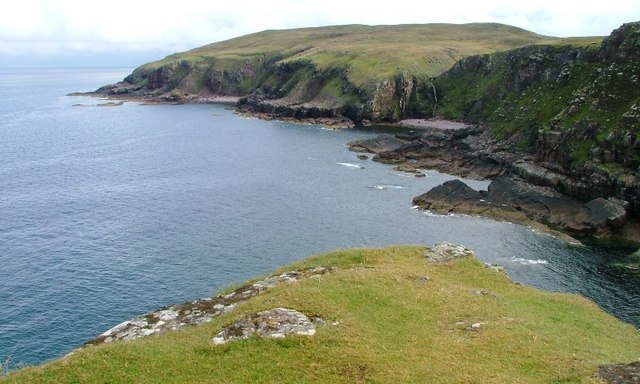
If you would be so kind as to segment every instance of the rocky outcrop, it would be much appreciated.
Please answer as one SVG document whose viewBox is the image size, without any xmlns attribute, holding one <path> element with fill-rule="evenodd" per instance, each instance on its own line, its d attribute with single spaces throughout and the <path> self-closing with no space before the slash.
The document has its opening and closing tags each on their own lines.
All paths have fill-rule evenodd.
<svg viewBox="0 0 640 384">
<path fill-rule="evenodd" d="M 313 336 L 316 331 L 316 325 L 305 315 L 295 310 L 286 308 L 275 308 L 273 309 L 259 312 L 255 315 L 243 318 L 224 328 L 213 337 L 212 342 L 216 345 L 221 345 L 236 340 L 247 339 L 251 337 L 270 338 L 283 338 L 289 336 Z M 314 319 L 319 322 L 324 322 L 320 319 Z"/>
<path fill-rule="evenodd" d="M 189 326 L 204 324 L 221 315 L 231 311 L 240 303 L 265 291 L 276 287 L 284 283 L 291 283 L 306 278 L 323 275 L 331 272 L 331 268 L 323 267 L 315 267 L 301 270 L 287 272 L 258 281 L 249 285 L 240 287 L 229 293 L 185 303 L 169 306 L 124 322 L 108 330 L 84 345 L 93 345 L 107 343 L 118 340 L 131 340 L 165 332 L 179 330 Z"/>
<path fill-rule="evenodd" d="M 629 202 L 628 211 L 635 216 L 640 215 L 640 88 L 640 22 L 625 24 L 617 29 L 599 45 L 534 45 L 503 52 L 464 58 L 429 85 L 418 87 L 422 106 L 414 105 L 416 111 L 428 115 L 430 109 L 446 118 L 469 121 L 488 126 L 493 137 L 504 147 L 527 154 L 506 163 L 513 173 L 518 174 L 533 183 L 551 187 L 582 202 L 598 198 L 615 198 Z"/>
<path fill-rule="evenodd" d="M 475 191 L 459 180 L 449 181 L 413 199 L 413 203 L 421 208 L 438 212 L 450 213 L 454 212 L 481 215 L 512 221 L 524 224 L 541 223 L 553 229 L 576 236 L 610 237 L 614 235 L 625 222 L 627 213 L 622 203 L 614 199 L 608 200 L 600 198 L 592 200 L 584 204 L 559 193 L 551 188 L 536 186 L 521 180 L 504 177 L 498 177 L 491 182 L 487 191 Z"/>
<path fill-rule="evenodd" d="M 504 174 L 507 169 L 503 163 L 509 162 L 498 154 L 494 155 L 491 151 L 485 151 L 474 144 L 482 136 L 482 131 L 474 128 L 455 131 L 434 129 L 425 129 L 408 134 L 386 135 L 380 135 L 373 139 L 355 140 L 347 144 L 351 151 L 360 152 L 367 152 L 375 154 L 372 160 L 384 163 L 406 165 L 414 169 L 432 169 L 451 174 L 478 179 L 489 179 Z"/>
<path fill-rule="evenodd" d="M 467 257 L 475 257 L 475 253 L 471 250 L 462 245 L 458 245 L 448 242 L 442 242 L 426 249 L 424 255 L 428 262 L 436 264 L 445 263 Z"/>
</svg>

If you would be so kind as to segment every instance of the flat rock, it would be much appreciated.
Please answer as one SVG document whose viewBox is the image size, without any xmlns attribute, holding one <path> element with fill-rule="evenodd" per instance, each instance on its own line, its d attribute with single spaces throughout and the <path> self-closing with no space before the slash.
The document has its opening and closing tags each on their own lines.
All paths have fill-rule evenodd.
<svg viewBox="0 0 640 384">
<path fill-rule="evenodd" d="M 626 222 L 627 216 L 624 202 L 613 199 L 596 198 L 586 204 L 564 195 L 550 187 L 534 185 L 520 179 L 501 176 L 494 179 L 489 186 L 487 191 L 475 191 L 459 180 L 448 181 L 414 198 L 413 203 L 423 209 L 446 213 L 452 212 L 481 215 L 527 225 L 536 222 L 557 230 L 573 235 L 603 236 L 611 233 Z M 575 239 L 567 238 L 570 242 Z"/>
<path fill-rule="evenodd" d="M 293 335 L 306 336 L 312 336 L 316 333 L 316 328 L 313 322 L 304 314 L 293 309 L 283 308 L 275 308 L 273 309 L 259 312 L 256 314 L 239 320 L 218 332 L 212 340 L 214 344 L 219 345 L 225 344 L 233 340 L 246 339 L 253 336 L 264 338 L 282 338 Z"/>
</svg>

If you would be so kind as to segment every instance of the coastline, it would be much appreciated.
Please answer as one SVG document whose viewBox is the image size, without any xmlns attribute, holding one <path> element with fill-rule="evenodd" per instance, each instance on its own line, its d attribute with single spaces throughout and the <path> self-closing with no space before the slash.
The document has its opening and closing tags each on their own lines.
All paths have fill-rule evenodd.
<svg viewBox="0 0 640 384">
<path fill-rule="evenodd" d="M 363 127 L 379 124 L 386 126 L 415 129 L 416 132 L 385 137 L 381 145 L 370 140 L 347 143 L 349 150 L 356 152 L 366 152 L 374 154 L 373 160 L 392 165 L 399 169 L 407 168 L 414 172 L 423 169 L 434 169 L 448 174 L 480 180 L 493 180 L 498 177 L 507 176 L 518 181 L 523 180 L 529 189 L 537 190 L 540 173 L 548 172 L 521 150 L 505 151 L 491 136 L 487 128 L 450 120 L 432 118 L 428 119 L 406 119 L 393 123 L 382 122 L 378 123 L 367 122 Z M 417 204 L 414 198 L 414 205 L 439 213 L 456 213 L 473 215 L 527 226 L 574 244 L 580 243 L 579 237 L 591 238 L 606 244 L 617 244 L 627 248 L 637 248 L 640 244 L 640 226 L 627 219 L 627 213 L 619 213 L 625 210 L 615 199 L 615 214 L 608 211 L 603 214 L 608 216 L 596 223 L 572 223 L 576 213 L 562 213 L 552 220 L 528 212 L 517 205 L 503 208 L 510 204 L 506 201 L 495 201 L 493 206 L 487 207 L 482 198 L 479 206 L 458 203 L 455 196 L 427 204 Z M 209 94 L 204 96 L 189 94 L 176 98 L 167 93 L 160 95 L 105 94 L 97 91 L 72 93 L 68 96 L 87 96 L 118 101 L 98 104 L 102 106 L 118 106 L 125 101 L 136 102 L 145 105 L 167 104 L 171 105 L 208 103 L 229 105 L 241 117 L 290 122 L 298 124 L 318 125 L 331 130 L 352 128 L 356 126 L 354 122 L 344 117 L 299 118 L 283 116 L 273 113 L 256 112 L 245 107 L 239 108 L 235 105 L 241 97 Z M 558 177 L 551 172 L 551 178 Z"/>
</svg>

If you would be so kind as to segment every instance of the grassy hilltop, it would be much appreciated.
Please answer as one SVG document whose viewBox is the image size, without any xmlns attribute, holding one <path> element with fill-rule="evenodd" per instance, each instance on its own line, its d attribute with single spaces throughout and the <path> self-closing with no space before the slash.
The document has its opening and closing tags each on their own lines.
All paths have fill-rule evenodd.
<svg viewBox="0 0 640 384">
<path fill-rule="evenodd" d="M 638 359 L 640 351 L 640 333 L 630 325 L 618 321 L 587 300 L 574 295 L 550 293 L 513 283 L 502 273 L 485 267 L 472 256 L 441 264 L 427 263 L 423 247 L 394 247 L 382 249 L 360 249 L 334 252 L 302 261 L 282 270 L 314 266 L 334 267 L 331 273 L 280 285 L 239 304 L 234 310 L 204 325 L 132 341 L 114 342 L 81 350 L 68 358 L 9 374 L 2 383 L 281 383 L 395 383 L 399 382 L 452 383 L 598 383 L 595 374 L 601 364 L 630 362 Z M 309 316 L 323 319 L 314 336 L 293 336 L 282 339 L 251 338 L 217 346 L 211 341 L 220 329 L 250 314 L 276 307 L 293 308 Z"/>
<path fill-rule="evenodd" d="M 379 26 L 354 25 L 266 31 L 212 44 L 169 56 L 164 59 L 141 66 L 117 86 L 106 87 L 100 91 L 114 95 L 157 97 L 173 101 L 187 101 L 193 98 L 214 95 L 246 96 L 244 103 L 256 111 L 296 117 L 328 117 L 343 116 L 357 122 L 364 120 L 381 121 L 393 121 L 405 115 L 415 84 L 427 82 L 450 68 L 459 60 L 468 56 L 501 51 L 533 44 L 570 44 L 587 45 L 599 42 L 601 38 L 561 39 L 543 36 L 515 27 L 491 23 L 460 24 L 442 24 Z"/>
</svg>

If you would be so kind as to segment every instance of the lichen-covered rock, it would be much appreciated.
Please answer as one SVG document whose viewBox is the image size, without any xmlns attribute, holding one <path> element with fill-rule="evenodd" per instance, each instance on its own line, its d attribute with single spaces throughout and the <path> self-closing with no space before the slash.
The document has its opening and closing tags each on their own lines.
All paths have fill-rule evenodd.
<svg viewBox="0 0 640 384">
<path fill-rule="evenodd" d="M 295 310 L 286 308 L 276 308 L 270 310 L 262 311 L 252 316 L 246 317 L 226 327 L 220 331 L 213 337 L 212 342 L 217 345 L 225 344 L 231 341 L 241 339 L 246 339 L 252 336 L 264 338 L 282 338 L 293 335 L 306 336 L 312 336 L 316 333 L 316 328 L 313 322 L 304 314 Z"/>
<path fill-rule="evenodd" d="M 321 266 L 286 272 L 260 280 L 252 284 L 241 287 L 229 293 L 185 303 L 169 306 L 124 322 L 108 330 L 84 345 L 92 345 L 111 342 L 117 340 L 131 340 L 165 332 L 178 330 L 193 325 L 197 325 L 209 322 L 216 317 L 229 312 L 239 303 L 257 295 L 264 291 L 278 286 L 283 283 L 290 283 L 305 278 L 321 275 L 332 272 L 331 268 Z"/>
<path fill-rule="evenodd" d="M 475 253 L 471 250 L 462 245 L 457 245 L 450 242 L 443 242 L 426 249 L 424 255 L 427 260 L 432 263 L 444 263 L 466 257 L 475 257 Z"/>
</svg>

